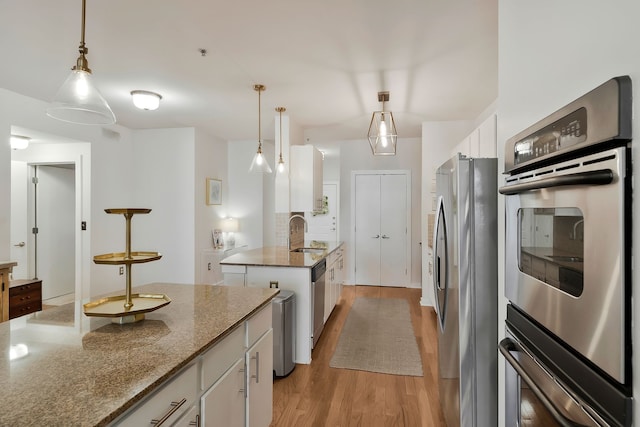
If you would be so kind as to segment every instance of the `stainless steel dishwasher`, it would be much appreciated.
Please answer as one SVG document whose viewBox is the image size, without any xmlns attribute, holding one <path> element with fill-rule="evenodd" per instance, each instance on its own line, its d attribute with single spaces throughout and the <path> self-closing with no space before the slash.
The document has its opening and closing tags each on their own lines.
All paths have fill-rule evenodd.
<svg viewBox="0 0 640 427">
<path fill-rule="evenodd" d="M 313 344 L 312 348 L 315 348 L 317 342 L 322 332 L 324 324 L 324 312 L 325 290 L 325 281 L 326 259 L 321 259 L 311 270 L 313 316 L 313 333 L 312 340 Z"/>
</svg>

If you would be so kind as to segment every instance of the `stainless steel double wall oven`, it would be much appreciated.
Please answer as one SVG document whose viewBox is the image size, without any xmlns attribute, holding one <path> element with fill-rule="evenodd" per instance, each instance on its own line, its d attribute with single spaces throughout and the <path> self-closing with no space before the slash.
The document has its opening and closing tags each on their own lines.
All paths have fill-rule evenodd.
<svg viewBox="0 0 640 427">
<path fill-rule="evenodd" d="M 506 337 L 500 344 L 500 351 L 509 363 L 507 370 L 506 416 L 508 426 L 521 425 L 632 425 L 631 323 L 631 80 L 626 76 L 612 79 L 508 140 L 505 149 L 505 185 L 499 189 L 505 196 L 506 219 L 505 292 L 510 302 L 507 309 Z"/>
</svg>

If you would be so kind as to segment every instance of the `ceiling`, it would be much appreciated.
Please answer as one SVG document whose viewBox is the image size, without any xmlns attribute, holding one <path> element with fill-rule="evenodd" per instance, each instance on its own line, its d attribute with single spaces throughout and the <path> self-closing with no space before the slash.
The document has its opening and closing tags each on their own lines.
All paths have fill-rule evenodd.
<svg viewBox="0 0 640 427">
<path fill-rule="evenodd" d="M 301 127 L 308 142 L 365 138 L 372 112 L 381 108 L 376 96 L 379 91 L 391 92 L 385 109 L 393 112 L 400 137 L 420 137 L 422 121 L 474 119 L 497 97 L 497 0 L 323 0 L 218 1 L 210 0 L 87 0 L 86 29 L 87 58 L 96 84 L 113 109 L 119 124 L 134 129 L 193 126 L 224 140 L 258 139 L 258 97 L 252 86 L 257 83 L 267 86 L 262 95 L 262 139 L 273 139 L 275 107 L 285 107 L 293 125 Z M 0 85 L 12 91 L 49 102 L 77 60 L 80 37 L 81 0 L 0 0 L 0 43 L 4 60 L 0 70 Z M 139 111 L 131 104 L 130 91 L 138 89 L 159 92 L 163 97 L 158 111 Z"/>
</svg>

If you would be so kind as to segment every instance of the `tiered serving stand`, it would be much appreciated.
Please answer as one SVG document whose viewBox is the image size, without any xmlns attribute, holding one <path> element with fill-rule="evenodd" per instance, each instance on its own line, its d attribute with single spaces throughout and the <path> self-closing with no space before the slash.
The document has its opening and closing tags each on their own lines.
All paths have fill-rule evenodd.
<svg viewBox="0 0 640 427">
<path fill-rule="evenodd" d="M 124 265 L 126 270 L 126 294 L 122 295 L 106 297 L 83 305 L 85 316 L 107 317 L 112 318 L 112 322 L 120 324 L 131 323 L 143 320 L 146 313 L 156 310 L 170 303 L 170 299 L 165 294 L 131 294 L 131 265 L 159 260 L 162 256 L 159 252 L 139 251 L 131 252 L 131 220 L 134 214 L 148 214 L 152 209 L 136 208 L 126 208 L 122 209 L 105 209 L 106 214 L 123 214 L 126 221 L 126 252 L 104 254 L 94 256 L 95 264 L 118 265 Z"/>
</svg>

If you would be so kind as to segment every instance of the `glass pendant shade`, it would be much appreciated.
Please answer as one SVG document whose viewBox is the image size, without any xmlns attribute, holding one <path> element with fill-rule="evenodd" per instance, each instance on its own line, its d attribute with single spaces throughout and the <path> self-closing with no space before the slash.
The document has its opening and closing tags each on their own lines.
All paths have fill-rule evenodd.
<svg viewBox="0 0 640 427">
<path fill-rule="evenodd" d="M 368 140 L 374 155 L 395 155 L 396 153 L 397 133 L 392 112 L 377 111 L 373 113 L 368 134 Z"/>
<path fill-rule="evenodd" d="M 104 98 L 93 83 L 91 73 L 87 71 L 79 69 L 74 69 L 60 88 L 55 96 L 53 101 L 47 109 L 47 115 L 53 118 L 66 122 L 82 124 L 95 124 L 102 125 L 115 123 L 116 119 L 114 114 Z"/>
<path fill-rule="evenodd" d="M 47 115 L 51 117 L 62 121 L 79 124 L 89 124 L 102 125 L 115 123 L 116 119 L 114 114 L 105 99 L 94 85 L 86 56 L 88 49 L 85 44 L 85 30 L 86 0 L 82 0 L 81 38 L 78 50 L 79 54 L 76 64 L 72 69 L 71 73 L 57 92 L 51 104 L 47 109 Z"/>
<path fill-rule="evenodd" d="M 279 158 L 277 166 L 277 172 L 281 174 L 285 172 L 285 166 L 283 158 L 282 135 L 282 112 L 286 111 L 286 107 L 278 107 L 275 109 L 279 114 L 279 133 L 280 147 L 280 151 Z"/>
<path fill-rule="evenodd" d="M 269 165 L 266 159 L 261 150 L 261 146 L 259 146 L 258 150 L 253 159 L 248 172 L 257 173 L 272 173 L 272 170 Z"/>
<path fill-rule="evenodd" d="M 284 161 L 282 157 L 282 155 L 280 155 L 280 156 L 277 167 L 277 172 L 279 173 L 283 173 L 285 172 L 285 168 Z"/>
</svg>

